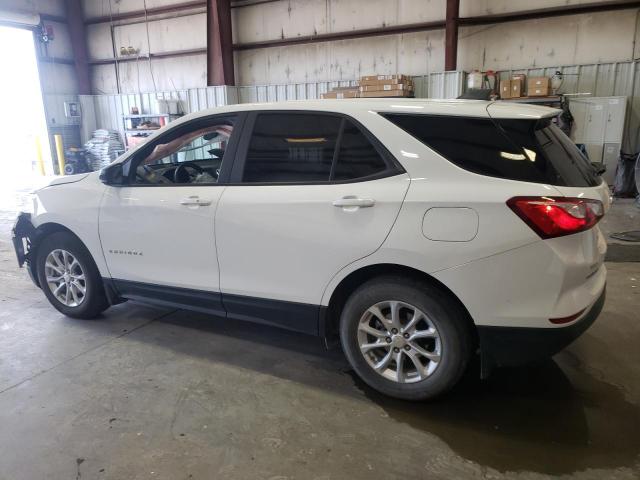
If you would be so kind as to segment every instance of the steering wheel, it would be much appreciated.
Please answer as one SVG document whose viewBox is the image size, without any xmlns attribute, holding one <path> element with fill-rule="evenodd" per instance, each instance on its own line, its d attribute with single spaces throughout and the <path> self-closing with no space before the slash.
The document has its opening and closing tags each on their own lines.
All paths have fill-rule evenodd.
<svg viewBox="0 0 640 480">
<path fill-rule="evenodd" d="M 172 182 L 162 175 L 158 175 L 155 171 L 148 166 L 143 164 L 143 165 L 138 166 L 137 170 L 137 174 L 141 177 L 148 183 L 154 184 L 161 183 L 167 184 Z"/>
<path fill-rule="evenodd" d="M 190 162 L 184 162 L 177 167 L 174 172 L 174 183 L 191 183 L 192 178 L 190 173 L 188 171 L 189 168 L 193 170 L 198 174 L 205 172 L 200 166 L 194 163 Z"/>
</svg>

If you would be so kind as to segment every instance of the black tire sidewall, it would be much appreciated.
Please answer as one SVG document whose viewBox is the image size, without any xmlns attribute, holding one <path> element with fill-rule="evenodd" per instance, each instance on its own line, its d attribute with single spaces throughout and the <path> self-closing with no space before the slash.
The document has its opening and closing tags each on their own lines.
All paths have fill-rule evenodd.
<svg viewBox="0 0 640 480">
<path fill-rule="evenodd" d="M 70 233 L 64 232 L 56 232 L 44 238 L 38 247 L 37 262 L 37 272 L 40 285 L 49 302 L 60 312 L 70 317 L 87 319 L 93 318 L 101 312 L 108 306 L 104 292 L 101 276 L 90 253 L 80 240 Z M 57 249 L 66 250 L 76 258 L 85 274 L 86 290 L 85 297 L 82 303 L 76 307 L 65 306 L 53 295 L 47 283 L 44 266 L 46 259 L 50 252 Z"/>
<path fill-rule="evenodd" d="M 340 324 L 341 342 L 345 355 L 358 375 L 371 387 L 393 397 L 410 400 L 424 400 L 438 396 L 448 390 L 458 381 L 466 366 L 470 355 L 470 339 L 468 329 L 458 305 L 443 292 L 424 283 L 410 281 L 399 278 L 384 278 L 368 282 L 353 293 L 347 302 L 342 312 Z M 429 316 L 438 330 L 442 346 L 442 356 L 437 369 L 427 378 L 419 382 L 402 384 L 387 379 L 373 370 L 360 351 L 357 338 L 358 322 L 367 309 L 377 303 L 391 300 L 401 301 L 415 306 Z"/>
</svg>

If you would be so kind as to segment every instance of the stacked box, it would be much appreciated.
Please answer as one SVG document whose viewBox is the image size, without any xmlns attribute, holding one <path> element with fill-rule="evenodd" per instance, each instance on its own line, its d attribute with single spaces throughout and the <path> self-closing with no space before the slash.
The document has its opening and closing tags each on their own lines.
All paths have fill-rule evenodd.
<svg viewBox="0 0 640 480">
<path fill-rule="evenodd" d="M 531 77 L 528 82 L 528 96 L 550 96 L 550 77 Z"/>
<path fill-rule="evenodd" d="M 360 94 L 358 87 L 335 87 L 329 92 L 321 94 L 321 99 L 336 99 L 359 98 Z"/>
<path fill-rule="evenodd" d="M 360 96 L 364 98 L 387 97 L 412 97 L 414 89 L 413 82 L 410 77 L 403 75 L 396 74 L 394 75 L 384 75 L 362 76 L 359 82 L 359 86 Z"/>
<path fill-rule="evenodd" d="M 354 91 L 348 90 L 350 91 L 331 91 L 320 95 L 322 99 L 338 99 L 357 98 L 360 96 L 358 90 Z"/>
<path fill-rule="evenodd" d="M 511 80 L 501 80 L 500 83 L 500 97 L 503 99 L 507 99 L 511 98 Z"/>
<path fill-rule="evenodd" d="M 526 89 L 527 83 L 525 74 L 513 74 L 511 78 L 512 82 L 515 81 L 519 83 L 519 91 L 517 96 L 522 97 L 526 96 Z M 512 85 L 512 98 L 516 96 L 514 94 L 517 89 Z"/>
</svg>

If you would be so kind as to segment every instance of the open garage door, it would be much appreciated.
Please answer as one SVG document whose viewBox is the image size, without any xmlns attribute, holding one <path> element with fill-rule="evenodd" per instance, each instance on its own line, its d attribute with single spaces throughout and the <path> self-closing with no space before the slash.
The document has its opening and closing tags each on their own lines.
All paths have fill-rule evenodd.
<svg viewBox="0 0 640 480">
<path fill-rule="evenodd" d="M 0 77 L 0 89 L 2 93 L 0 123 L 0 208 L 4 205 L 6 209 L 14 207 L 20 196 L 15 193 L 30 188 L 37 183 L 37 177 L 53 174 L 52 164 L 34 41 L 33 31 L 29 28 L 8 26 L 19 23 L 13 22 L 9 24 L 0 22 L 0 61 L 4 66 L 3 73 Z"/>
</svg>

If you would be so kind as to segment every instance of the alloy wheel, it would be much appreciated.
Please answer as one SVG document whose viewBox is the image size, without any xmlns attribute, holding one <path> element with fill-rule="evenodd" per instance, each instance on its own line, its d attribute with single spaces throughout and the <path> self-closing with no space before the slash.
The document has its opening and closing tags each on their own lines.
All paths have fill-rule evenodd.
<svg viewBox="0 0 640 480">
<path fill-rule="evenodd" d="M 76 307 L 82 304 L 86 295 L 86 284 L 85 273 L 81 265 L 72 253 L 62 249 L 55 249 L 49 253 L 45 261 L 45 275 L 48 287 L 56 299 L 64 305 L 70 307 Z"/>
<path fill-rule="evenodd" d="M 390 300 L 377 303 L 366 310 L 359 321 L 357 337 L 360 350 L 365 359 L 372 369 L 385 378 L 400 383 L 413 383 L 426 379 L 438 368 L 442 354 L 442 345 L 439 332 L 430 317 L 416 307 L 404 302 Z"/>
</svg>

